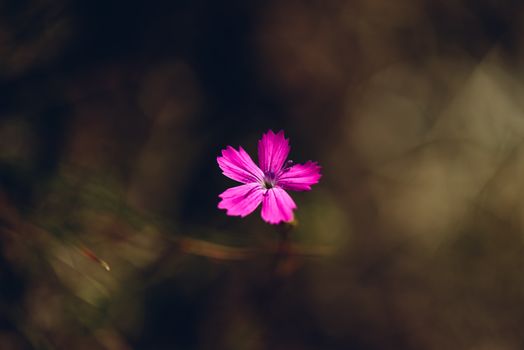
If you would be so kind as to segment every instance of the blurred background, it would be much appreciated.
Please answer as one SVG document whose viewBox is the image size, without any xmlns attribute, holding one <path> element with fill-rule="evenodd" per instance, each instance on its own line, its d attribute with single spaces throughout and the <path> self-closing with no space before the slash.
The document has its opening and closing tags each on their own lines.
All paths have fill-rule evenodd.
<svg viewBox="0 0 524 350">
<path fill-rule="evenodd" d="M 0 5 L 0 350 L 50 349 L 108 350 L 221 349 L 233 350 L 442 349 L 514 350 L 524 348 L 524 99 L 524 4 L 518 0 L 359 0 L 175 1 L 1 0 Z M 284 130 L 291 141 L 293 162 L 317 161 L 323 166 L 323 180 L 311 192 L 294 194 L 298 224 L 290 233 L 288 254 L 279 254 L 279 229 L 264 223 L 257 212 L 244 219 L 228 217 L 217 208 L 218 194 L 235 184 L 220 173 L 215 159 L 223 147 L 243 145 L 255 158 L 257 139 L 269 129 Z"/>
</svg>

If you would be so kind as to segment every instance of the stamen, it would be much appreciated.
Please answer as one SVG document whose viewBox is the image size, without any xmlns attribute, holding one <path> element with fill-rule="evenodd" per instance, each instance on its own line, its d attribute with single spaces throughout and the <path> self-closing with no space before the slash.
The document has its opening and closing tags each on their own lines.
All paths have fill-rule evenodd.
<svg viewBox="0 0 524 350">
<path fill-rule="evenodd" d="M 280 172 L 280 174 L 288 172 L 293 165 L 294 165 L 294 162 L 291 160 L 287 160 L 283 167 L 282 168 Z"/>
</svg>

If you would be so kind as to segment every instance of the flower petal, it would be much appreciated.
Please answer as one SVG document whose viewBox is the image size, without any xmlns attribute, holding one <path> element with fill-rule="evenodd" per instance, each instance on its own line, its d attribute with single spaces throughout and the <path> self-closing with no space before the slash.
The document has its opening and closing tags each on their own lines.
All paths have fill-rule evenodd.
<svg viewBox="0 0 524 350">
<path fill-rule="evenodd" d="M 225 176 L 242 183 L 261 182 L 264 175 L 262 171 L 253 161 L 244 149 L 240 146 L 238 151 L 229 145 L 226 149 L 222 150 L 222 156 L 217 157 L 217 161 Z"/>
<path fill-rule="evenodd" d="M 293 219 L 293 210 L 296 209 L 296 205 L 291 197 L 281 188 L 275 187 L 270 189 L 265 193 L 263 198 L 261 216 L 267 222 L 273 224 L 277 224 L 281 222 L 291 222 Z"/>
<path fill-rule="evenodd" d="M 304 191 L 311 190 L 311 185 L 318 183 L 321 176 L 320 171 L 321 167 L 315 162 L 308 161 L 304 164 L 297 164 L 287 169 L 285 169 L 279 174 L 278 181 L 278 185 L 284 189 L 288 190 L 299 191 Z"/>
<path fill-rule="evenodd" d="M 258 144 L 258 155 L 260 168 L 266 173 L 271 172 L 275 174 L 281 169 L 290 151 L 289 140 L 285 139 L 283 131 L 279 131 L 276 135 L 271 129 L 265 134 L 264 134 Z"/>
<path fill-rule="evenodd" d="M 259 205 L 262 201 L 264 193 L 264 190 L 259 183 L 252 183 L 229 188 L 218 196 L 223 199 L 218 203 L 218 208 L 227 210 L 227 215 L 244 217 L 253 212 Z"/>
</svg>

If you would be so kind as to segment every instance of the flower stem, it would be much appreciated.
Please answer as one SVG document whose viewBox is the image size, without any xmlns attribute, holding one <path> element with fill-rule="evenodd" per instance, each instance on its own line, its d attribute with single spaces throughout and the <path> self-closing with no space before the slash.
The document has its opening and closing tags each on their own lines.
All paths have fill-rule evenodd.
<svg viewBox="0 0 524 350">
<path fill-rule="evenodd" d="M 274 261 L 273 265 L 273 269 L 274 275 L 281 277 L 288 275 L 294 270 L 294 264 L 292 260 L 292 247 L 290 238 L 290 234 L 293 229 L 296 225 L 296 222 L 282 224 L 276 227 L 278 236 L 278 242 L 276 248 Z"/>
</svg>

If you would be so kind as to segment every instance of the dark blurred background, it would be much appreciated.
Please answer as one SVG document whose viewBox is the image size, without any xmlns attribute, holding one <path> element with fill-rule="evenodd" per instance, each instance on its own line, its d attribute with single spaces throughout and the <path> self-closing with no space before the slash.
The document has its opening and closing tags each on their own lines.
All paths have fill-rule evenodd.
<svg viewBox="0 0 524 350">
<path fill-rule="evenodd" d="M 436 349 L 516 350 L 524 348 L 524 147 L 524 10 L 522 1 L 476 0 L 367 0 L 173 1 L 1 0 L 0 5 L 0 349 L 104 349 L 108 350 L 155 349 L 305 349 Z M 255 159 L 257 139 L 269 129 L 284 130 L 291 141 L 293 161 L 319 160 L 324 178 L 309 193 L 295 193 L 297 225 L 289 235 L 291 248 L 285 256 L 279 255 L 279 228 L 264 223 L 257 212 L 244 219 L 228 217 L 217 208 L 218 194 L 235 183 L 222 175 L 215 161 L 222 147 L 243 145 Z"/>
</svg>

